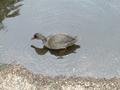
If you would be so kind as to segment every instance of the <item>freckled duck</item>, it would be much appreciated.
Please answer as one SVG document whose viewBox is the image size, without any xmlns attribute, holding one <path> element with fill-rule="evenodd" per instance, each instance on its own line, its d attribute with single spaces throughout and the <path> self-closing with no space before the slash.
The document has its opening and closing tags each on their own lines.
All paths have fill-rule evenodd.
<svg viewBox="0 0 120 90">
<path fill-rule="evenodd" d="M 64 49 L 75 44 L 77 41 L 77 37 L 76 36 L 74 37 L 70 36 L 66 34 L 59 34 L 51 35 L 47 37 L 44 36 L 40 33 L 35 33 L 32 38 L 32 40 L 35 39 L 42 40 L 43 43 L 46 48 L 47 46 L 47 48 L 55 50 L 60 49 Z"/>
</svg>

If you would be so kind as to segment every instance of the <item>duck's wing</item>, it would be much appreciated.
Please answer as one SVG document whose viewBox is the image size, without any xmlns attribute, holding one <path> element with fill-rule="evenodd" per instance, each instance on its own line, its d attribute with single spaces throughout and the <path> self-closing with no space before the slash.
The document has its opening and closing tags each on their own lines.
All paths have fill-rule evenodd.
<svg viewBox="0 0 120 90">
<path fill-rule="evenodd" d="M 58 35 L 51 36 L 49 37 L 47 43 L 46 44 L 48 48 L 55 49 L 62 49 L 72 45 L 76 42 L 76 38 L 63 34 L 56 34 Z"/>
</svg>

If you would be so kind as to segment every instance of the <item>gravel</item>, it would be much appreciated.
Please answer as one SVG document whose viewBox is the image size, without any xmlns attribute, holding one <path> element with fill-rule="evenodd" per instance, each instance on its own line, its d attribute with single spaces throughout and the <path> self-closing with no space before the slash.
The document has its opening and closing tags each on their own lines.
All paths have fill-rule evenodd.
<svg viewBox="0 0 120 90">
<path fill-rule="evenodd" d="M 3 69 L 1 65 L 0 68 L 0 90 L 120 90 L 120 78 L 115 77 L 110 79 L 102 78 L 103 79 L 89 77 L 85 77 L 69 76 L 54 76 L 56 77 L 41 75 L 43 74 L 34 74 L 28 70 L 24 67 L 18 64 L 16 65 L 7 64 L 9 65 L 3 65 L 4 67 Z"/>
</svg>

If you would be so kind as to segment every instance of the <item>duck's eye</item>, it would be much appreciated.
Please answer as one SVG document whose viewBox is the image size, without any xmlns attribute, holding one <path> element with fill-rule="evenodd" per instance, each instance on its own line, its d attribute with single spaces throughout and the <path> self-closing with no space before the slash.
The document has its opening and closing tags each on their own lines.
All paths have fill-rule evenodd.
<svg viewBox="0 0 120 90">
<path fill-rule="evenodd" d="M 35 33 L 34 38 L 37 38 L 37 35 Z"/>
</svg>

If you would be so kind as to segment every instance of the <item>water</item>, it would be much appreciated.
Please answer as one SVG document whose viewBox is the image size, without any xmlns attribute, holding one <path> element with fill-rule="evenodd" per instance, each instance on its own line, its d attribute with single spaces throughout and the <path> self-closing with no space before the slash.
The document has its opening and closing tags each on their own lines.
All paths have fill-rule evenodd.
<svg viewBox="0 0 120 90">
<path fill-rule="evenodd" d="M 36 0 L 38 1 L 31 0 L 27 0 L 21 1 L 17 3 L 13 3 L 14 0 L 3 0 L 7 2 L 0 1 L 0 15 L 0 63 L 18 63 L 23 65 L 35 73 L 38 73 L 46 75 L 77 75 L 81 76 L 104 77 L 112 77 L 120 75 L 120 44 L 119 40 L 120 36 L 120 24 L 119 26 L 120 20 L 120 0 L 100 0 L 102 1 L 94 0 Z M 34 33 L 39 32 L 46 36 L 53 34 L 60 33 L 66 33 L 72 36 L 78 36 L 79 41 L 76 44 L 76 46 L 71 47 L 64 53 L 60 54 L 61 51 L 58 52 L 54 51 L 49 51 L 45 49 L 40 50 L 43 47 L 42 42 L 37 40 L 33 41 L 30 40 Z M 10 8 L 11 11 L 7 12 L 7 8 Z M 63 57 L 58 59 L 58 56 L 62 56 Z M 12 5 L 9 5 L 12 1 Z M 16 8 L 13 7 L 16 6 Z"/>
</svg>

